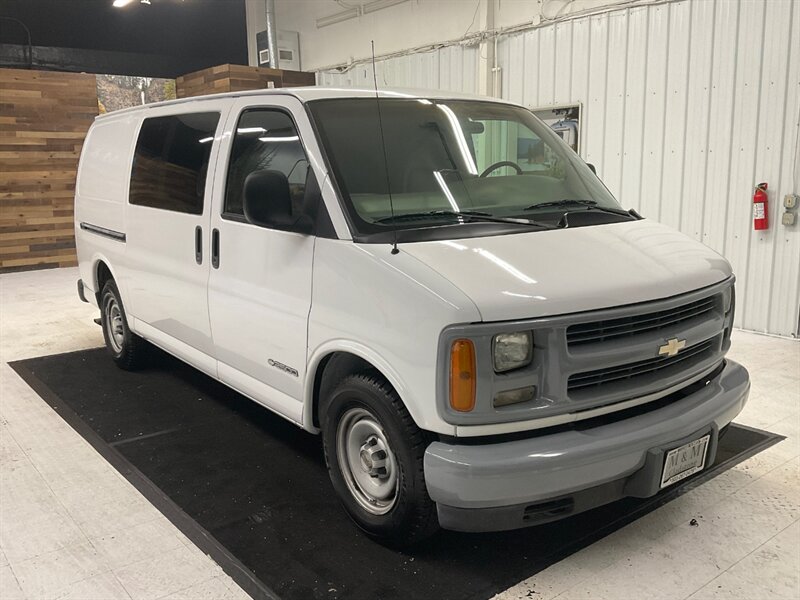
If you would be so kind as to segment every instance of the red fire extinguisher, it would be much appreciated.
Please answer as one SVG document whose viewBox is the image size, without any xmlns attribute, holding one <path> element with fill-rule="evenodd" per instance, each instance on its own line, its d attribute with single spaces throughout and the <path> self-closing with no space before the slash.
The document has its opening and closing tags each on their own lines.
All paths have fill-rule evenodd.
<svg viewBox="0 0 800 600">
<path fill-rule="evenodd" d="M 768 217 L 768 197 L 767 193 L 768 183 L 760 183 L 755 188 L 753 196 L 753 222 L 754 230 L 765 230 L 769 228 Z"/>
</svg>

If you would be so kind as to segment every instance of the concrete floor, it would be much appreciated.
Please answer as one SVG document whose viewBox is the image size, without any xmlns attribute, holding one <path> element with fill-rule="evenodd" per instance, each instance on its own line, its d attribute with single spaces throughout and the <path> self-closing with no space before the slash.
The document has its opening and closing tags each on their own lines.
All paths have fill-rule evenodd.
<svg viewBox="0 0 800 600">
<path fill-rule="evenodd" d="M 0 599 L 9 600 L 20 598 L 244 599 L 248 596 L 115 471 L 8 367 L 7 361 L 101 346 L 102 331 L 92 322 L 97 310 L 78 301 L 75 291 L 76 268 L 0 275 Z M 503 600 L 530 599 L 748 598 L 800 598 L 800 342 L 735 331 L 731 356 L 750 368 L 754 386 L 749 405 L 736 421 L 786 435 L 787 439 L 607 537 L 497 596 Z M 688 525 L 694 517 L 700 525 Z"/>
</svg>

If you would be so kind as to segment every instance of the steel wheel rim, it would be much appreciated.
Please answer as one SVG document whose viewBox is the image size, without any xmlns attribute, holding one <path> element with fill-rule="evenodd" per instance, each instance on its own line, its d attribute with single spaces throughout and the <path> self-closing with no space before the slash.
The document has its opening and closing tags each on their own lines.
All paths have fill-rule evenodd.
<svg viewBox="0 0 800 600">
<path fill-rule="evenodd" d="M 362 508 L 373 515 L 382 515 L 388 513 L 396 503 L 398 486 L 397 482 L 398 474 L 397 463 L 382 427 L 374 416 L 363 408 L 354 408 L 347 411 L 339 422 L 336 435 L 337 458 L 340 469 L 351 494 Z"/>
<path fill-rule="evenodd" d="M 122 319 L 122 312 L 116 299 L 112 297 L 106 302 L 105 309 L 105 319 L 107 335 L 110 344 L 115 353 L 119 353 L 123 350 L 124 336 L 124 329 Z"/>
</svg>

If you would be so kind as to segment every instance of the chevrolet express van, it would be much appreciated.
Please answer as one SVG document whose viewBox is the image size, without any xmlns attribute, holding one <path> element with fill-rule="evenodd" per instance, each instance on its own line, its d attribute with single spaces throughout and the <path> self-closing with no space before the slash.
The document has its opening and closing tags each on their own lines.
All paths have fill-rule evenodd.
<svg viewBox="0 0 800 600">
<path fill-rule="evenodd" d="M 705 468 L 714 460 L 721 430 L 743 409 L 750 388 L 747 370 L 727 358 L 734 310 L 734 280 L 727 260 L 685 235 L 621 207 L 586 163 L 528 110 L 504 101 L 442 93 L 308 88 L 227 94 L 179 100 L 111 113 L 95 119 L 83 148 L 77 182 L 75 216 L 81 297 L 99 307 L 107 349 L 120 368 L 141 367 L 149 344 L 158 346 L 322 439 L 331 480 L 346 512 L 368 535 L 398 545 L 418 541 L 439 528 L 467 531 L 503 530 L 544 523 L 624 497 L 648 497 Z"/>
</svg>

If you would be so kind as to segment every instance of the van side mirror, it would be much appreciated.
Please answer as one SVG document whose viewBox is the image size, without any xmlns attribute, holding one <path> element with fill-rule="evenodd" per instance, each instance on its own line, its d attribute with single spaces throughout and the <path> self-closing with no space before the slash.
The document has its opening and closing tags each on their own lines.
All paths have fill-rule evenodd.
<svg viewBox="0 0 800 600">
<path fill-rule="evenodd" d="M 596 167 L 591 163 L 586 163 L 589 169 L 596 175 L 597 175 Z"/>
<path fill-rule="evenodd" d="M 291 195 L 288 179 L 286 175 L 279 171 L 263 169 L 254 171 L 247 176 L 244 183 L 243 212 L 248 222 L 259 226 L 304 233 L 311 233 L 313 229 L 313 221 L 306 215 L 293 215 Z"/>
</svg>

